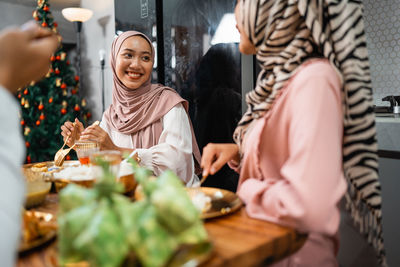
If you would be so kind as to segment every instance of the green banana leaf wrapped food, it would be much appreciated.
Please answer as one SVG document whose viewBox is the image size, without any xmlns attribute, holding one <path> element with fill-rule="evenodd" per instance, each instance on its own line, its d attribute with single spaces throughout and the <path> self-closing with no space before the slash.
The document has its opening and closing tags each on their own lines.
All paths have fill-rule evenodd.
<svg viewBox="0 0 400 267">
<path fill-rule="evenodd" d="M 143 189 L 145 196 L 143 200 L 135 202 L 120 194 L 121 190 L 120 186 L 115 183 L 115 178 L 105 164 L 104 174 L 91 189 L 84 188 L 77 185 L 71 184 L 60 192 L 60 207 L 58 219 L 59 227 L 59 240 L 60 264 L 72 263 L 86 261 L 92 266 L 107 267 L 122 266 L 133 252 L 139 266 L 151 267 L 166 266 L 177 266 L 185 262 L 184 258 L 197 253 L 208 253 L 212 247 L 198 210 L 193 204 L 179 178 L 172 171 L 167 171 L 155 180 L 149 179 L 151 172 L 138 166 L 135 162 L 131 162 L 134 170 L 136 179 Z M 192 247 L 196 249 L 185 254 L 181 248 Z"/>
</svg>

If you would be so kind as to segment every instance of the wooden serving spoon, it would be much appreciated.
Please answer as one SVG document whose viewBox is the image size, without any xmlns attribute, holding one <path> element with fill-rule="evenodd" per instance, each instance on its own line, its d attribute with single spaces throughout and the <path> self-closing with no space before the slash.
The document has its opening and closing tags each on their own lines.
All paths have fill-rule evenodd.
<svg viewBox="0 0 400 267">
<path fill-rule="evenodd" d="M 75 141 L 78 125 L 75 123 L 73 123 L 74 128 L 71 134 L 66 139 L 63 145 L 56 153 L 54 157 L 54 165 L 59 167 L 62 166 L 66 156 L 70 151 L 72 149 L 75 147 Z M 69 148 L 65 149 L 64 148 L 67 143 L 69 140 L 70 138 L 74 143 L 74 145 Z"/>
<path fill-rule="evenodd" d="M 63 165 L 65 158 L 72 149 L 74 148 L 76 144 L 75 144 L 70 147 L 66 149 L 61 148 L 55 155 L 54 161 L 54 165 L 59 167 Z"/>
</svg>

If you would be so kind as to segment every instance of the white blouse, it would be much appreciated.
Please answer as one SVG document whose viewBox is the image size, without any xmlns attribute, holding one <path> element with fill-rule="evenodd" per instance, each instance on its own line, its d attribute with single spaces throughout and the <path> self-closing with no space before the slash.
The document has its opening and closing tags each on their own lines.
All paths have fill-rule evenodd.
<svg viewBox="0 0 400 267">
<path fill-rule="evenodd" d="M 159 139 L 158 144 L 147 149 L 137 149 L 135 150 L 141 159 L 140 165 L 145 167 L 152 171 L 157 176 L 167 169 L 172 170 L 189 188 L 200 181 L 195 172 L 194 161 L 192 149 L 192 138 L 191 129 L 188 116 L 182 104 L 180 102 L 161 118 L 163 129 Z M 100 125 L 110 136 L 115 145 L 119 147 L 134 149 L 133 143 L 130 135 L 123 134 L 115 130 L 108 127 L 103 115 L 102 121 Z"/>
</svg>

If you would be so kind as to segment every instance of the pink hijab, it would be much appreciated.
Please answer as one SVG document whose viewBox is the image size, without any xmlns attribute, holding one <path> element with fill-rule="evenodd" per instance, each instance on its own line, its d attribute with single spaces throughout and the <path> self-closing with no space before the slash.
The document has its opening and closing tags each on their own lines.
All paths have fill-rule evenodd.
<svg viewBox="0 0 400 267">
<path fill-rule="evenodd" d="M 116 59 L 123 42 L 128 38 L 134 36 L 140 36 L 147 40 L 151 47 L 153 63 L 155 53 L 153 45 L 147 36 L 140 32 L 134 31 L 126 31 L 118 36 L 112 43 L 111 54 L 111 65 L 113 73 L 113 80 L 112 103 L 108 109 L 104 113 L 105 120 L 109 127 L 123 134 L 131 135 L 134 147 L 137 148 L 149 148 L 157 144 L 163 129 L 161 118 L 175 106 L 181 102 L 184 107 L 188 113 L 188 102 L 179 96 L 179 95 L 174 89 L 158 84 L 151 84 L 151 78 L 138 88 L 133 90 L 125 86 L 116 75 Z M 200 158 L 200 152 L 194 134 L 192 125 L 191 124 L 192 142 L 192 147 L 195 160 L 196 169 L 198 169 Z"/>
</svg>

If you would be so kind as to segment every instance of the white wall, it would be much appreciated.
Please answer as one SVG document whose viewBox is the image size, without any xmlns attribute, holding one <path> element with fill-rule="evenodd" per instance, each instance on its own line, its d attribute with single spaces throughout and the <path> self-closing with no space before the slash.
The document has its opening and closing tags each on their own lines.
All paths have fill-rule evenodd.
<svg viewBox="0 0 400 267">
<path fill-rule="evenodd" d="M 26 6 L 22 5 L 9 3 L 0 1 L 0 29 L 13 25 L 18 26 L 30 20 L 33 20 L 32 13 L 35 9 L 35 7 Z M 75 43 L 76 39 L 73 24 L 67 21 L 63 18 L 60 10 L 54 9 L 50 9 L 55 21 L 58 23 L 58 30 L 61 36 L 63 36 L 63 42 L 68 43 Z"/>
<path fill-rule="evenodd" d="M 29 20 L 32 20 L 32 13 L 33 9 L 30 7 L 2 2 L 0 2 L 0 29 L 2 29 L 8 26 L 13 25 L 20 25 L 24 23 Z"/>
<path fill-rule="evenodd" d="M 114 0 L 104 0 L 100 1 L 96 0 L 81 0 L 81 7 L 91 9 L 93 12 L 93 17 L 88 21 L 83 23 L 82 32 L 81 60 L 83 93 L 87 99 L 93 115 L 93 120 L 100 120 L 102 113 L 101 75 L 101 70 L 99 56 L 99 50 L 103 48 L 106 52 L 105 61 L 106 59 L 104 76 L 105 80 L 105 109 L 111 104 L 112 80 L 112 75 L 109 58 L 111 46 L 114 36 L 115 27 L 114 10 Z"/>
</svg>

